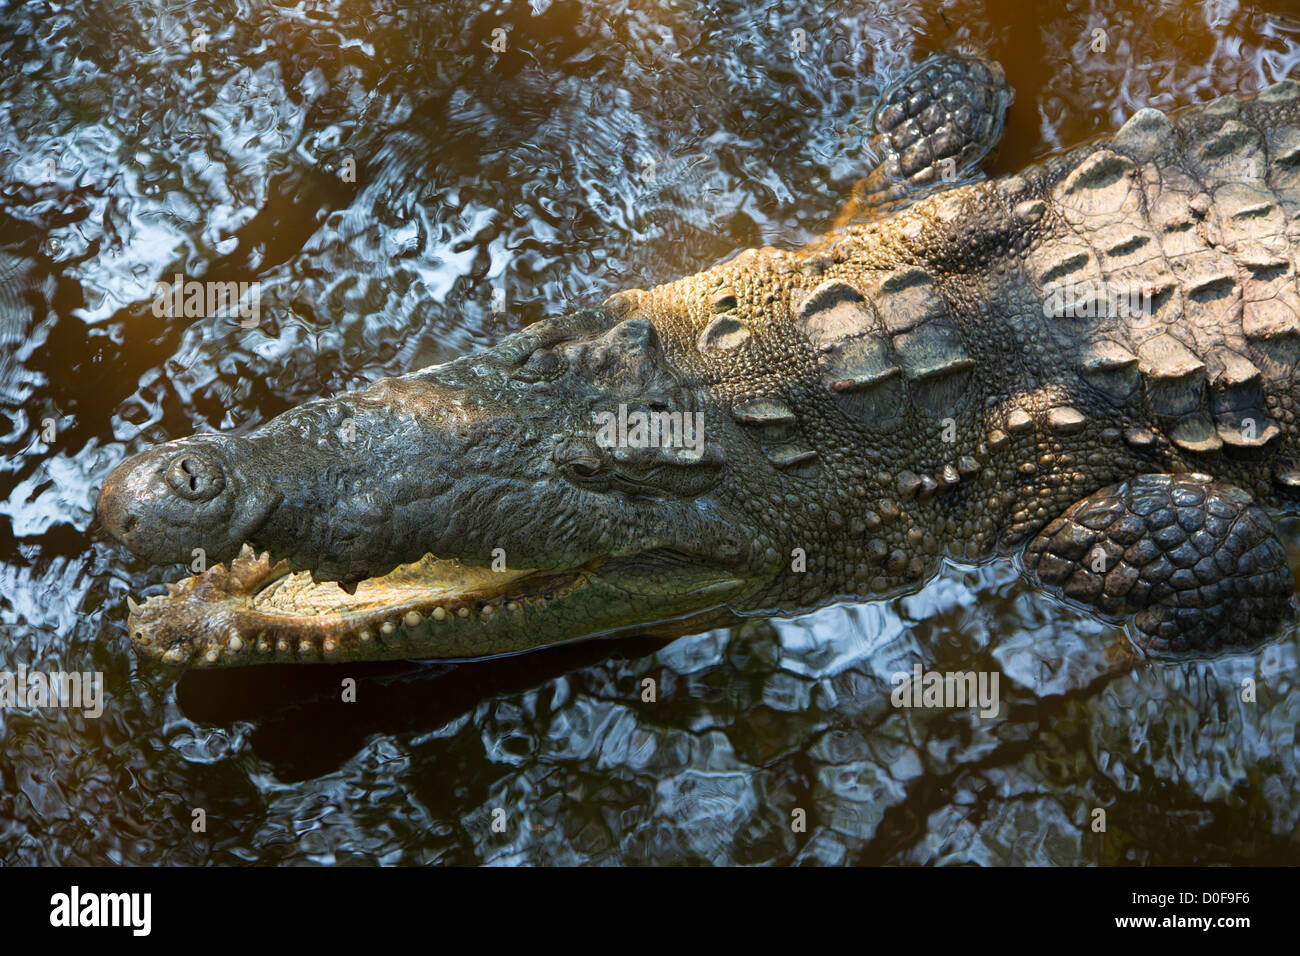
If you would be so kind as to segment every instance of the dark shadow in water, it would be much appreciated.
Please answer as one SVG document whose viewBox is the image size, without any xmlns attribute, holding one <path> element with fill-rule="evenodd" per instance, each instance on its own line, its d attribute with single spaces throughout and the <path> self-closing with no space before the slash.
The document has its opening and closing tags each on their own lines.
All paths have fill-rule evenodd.
<svg viewBox="0 0 1300 956">
<path fill-rule="evenodd" d="M 237 721 L 250 721 L 255 727 L 249 739 L 254 754 L 271 764 L 280 781 L 295 781 L 318 777 L 335 771 L 361 748 L 371 734 L 399 734 L 432 730 L 494 698 L 514 696 L 592 664 L 613 659 L 635 659 L 649 655 L 667 643 L 659 638 L 629 637 L 576 643 L 498 659 L 454 664 L 409 662 L 269 666 L 187 672 L 177 684 L 177 702 L 184 714 L 194 722 L 228 728 Z M 343 680 L 356 680 L 355 702 L 343 703 Z"/>
</svg>

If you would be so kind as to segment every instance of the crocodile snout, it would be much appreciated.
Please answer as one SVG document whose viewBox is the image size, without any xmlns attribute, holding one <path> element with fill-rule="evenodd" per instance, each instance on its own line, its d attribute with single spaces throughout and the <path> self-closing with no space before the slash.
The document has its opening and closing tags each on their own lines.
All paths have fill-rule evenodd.
<svg viewBox="0 0 1300 956">
<path fill-rule="evenodd" d="M 156 563 L 190 560 L 195 549 L 203 549 L 209 561 L 222 561 L 231 556 L 262 523 L 280 499 L 243 445 L 243 439 L 213 436 L 198 436 L 151 448 L 121 463 L 108 477 L 99 494 L 96 513 L 105 530 L 133 552 Z"/>
</svg>

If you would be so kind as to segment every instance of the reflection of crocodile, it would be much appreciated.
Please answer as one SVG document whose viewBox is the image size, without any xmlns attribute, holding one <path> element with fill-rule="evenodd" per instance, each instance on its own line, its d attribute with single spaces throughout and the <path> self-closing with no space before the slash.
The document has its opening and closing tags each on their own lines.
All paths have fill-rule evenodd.
<svg viewBox="0 0 1300 956">
<path fill-rule="evenodd" d="M 1258 640 L 1291 613 L 1293 582 L 1264 506 L 1300 497 L 1298 252 L 1300 232 L 1300 85 L 1287 81 L 1248 99 L 1225 98 L 1171 117 L 1145 108 L 1114 135 L 997 181 L 957 184 L 796 251 L 752 250 L 703 273 L 526 328 L 488 351 L 295 409 L 244 436 L 197 436 L 149 449 L 118 467 L 100 493 L 99 518 L 118 539 L 154 561 L 188 560 L 197 547 L 220 564 L 131 609 L 130 632 L 141 650 L 171 663 L 222 665 L 266 662 L 488 656 L 623 630 L 668 635 L 758 613 L 918 588 L 948 555 L 970 561 L 1016 547 L 1037 583 L 1117 620 L 1134 614 L 1138 640 L 1156 651 L 1206 650 Z M 999 121 L 953 129 L 965 94 L 903 88 L 890 95 L 905 115 L 877 113 L 882 128 L 904 131 L 901 173 L 911 177 L 964 150 Z M 669 432 L 701 415 L 703 447 L 655 440 L 635 426 L 651 421 Z M 633 427 L 609 448 L 599 423 L 614 417 Z"/>
</svg>

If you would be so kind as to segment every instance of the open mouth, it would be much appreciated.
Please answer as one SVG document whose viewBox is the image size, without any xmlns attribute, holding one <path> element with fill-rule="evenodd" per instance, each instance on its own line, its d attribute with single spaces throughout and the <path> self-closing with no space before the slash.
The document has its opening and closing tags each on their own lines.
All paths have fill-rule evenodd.
<svg viewBox="0 0 1300 956">
<path fill-rule="evenodd" d="M 168 593 L 130 604 L 129 626 L 132 639 L 142 651 L 169 664 L 218 665 L 393 658 L 426 656 L 431 640 L 447 651 L 442 657 L 480 657 L 500 653 L 494 635 L 512 631 L 517 645 L 519 632 L 551 606 L 585 585 L 597 563 L 567 571 L 489 569 L 428 556 L 381 576 L 364 579 L 350 595 L 335 581 L 314 582 L 308 571 L 293 571 L 287 562 L 272 563 L 268 554 L 256 555 L 246 544 L 237 558 L 169 586 Z"/>
</svg>

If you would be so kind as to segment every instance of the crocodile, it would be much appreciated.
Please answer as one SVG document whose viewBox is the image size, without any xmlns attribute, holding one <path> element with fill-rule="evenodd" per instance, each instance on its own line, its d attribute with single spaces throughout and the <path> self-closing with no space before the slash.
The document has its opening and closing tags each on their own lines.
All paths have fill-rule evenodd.
<svg viewBox="0 0 1300 956">
<path fill-rule="evenodd" d="M 1040 590 L 1119 626 L 1135 656 L 1184 656 L 1257 646 L 1295 616 L 1295 583 L 1271 517 L 1300 503 L 1300 288 L 1300 85 L 1287 79 L 1252 95 L 1230 96 L 1170 114 L 1145 107 L 1114 132 L 998 178 L 934 175 L 944 155 L 977 162 L 993 121 L 952 132 L 961 97 L 904 88 L 883 148 L 902 137 L 895 178 L 917 178 L 915 195 L 868 181 L 860 192 L 889 201 L 799 249 L 753 248 L 697 274 L 533 324 L 476 354 L 301 405 L 243 434 L 200 434 L 149 448 L 120 463 L 103 484 L 96 509 L 101 526 L 132 551 L 157 564 L 203 556 L 209 565 L 130 608 L 127 632 L 140 653 L 168 664 L 201 667 L 287 662 L 483 658 L 628 631 L 667 637 L 763 615 L 791 614 L 837 601 L 878 599 L 920 589 L 947 559 L 967 563 L 1010 558 Z"/>
</svg>

